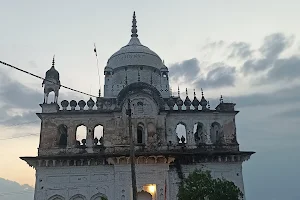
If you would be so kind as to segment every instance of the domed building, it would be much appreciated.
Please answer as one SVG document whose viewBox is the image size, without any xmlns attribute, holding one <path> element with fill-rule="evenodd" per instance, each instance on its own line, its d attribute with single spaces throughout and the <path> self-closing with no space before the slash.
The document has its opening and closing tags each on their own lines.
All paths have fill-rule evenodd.
<svg viewBox="0 0 300 200">
<path fill-rule="evenodd" d="M 104 70 L 105 79 L 104 96 L 85 100 L 63 100 L 58 105 L 57 100 L 60 84 L 59 73 L 54 67 L 54 60 L 51 68 L 46 74 L 44 84 L 45 101 L 41 104 L 42 112 L 36 114 L 41 120 L 40 141 L 38 149 L 38 156 L 20 158 L 36 169 L 35 200 L 131 200 L 133 196 L 132 186 L 136 185 L 137 195 L 137 200 L 176 200 L 179 186 L 184 177 L 196 169 L 210 170 L 214 178 L 223 177 L 233 182 L 244 192 L 242 165 L 254 152 L 240 151 L 236 133 L 235 115 L 239 112 L 235 110 L 235 104 L 224 102 L 222 96 L 215 110 L 211 108 L 203 93 L 198 98 L 194 92 L 193 97 L 189 97 L 187 91 L 185 97 L 173 96 L 170 91 L 168 69 L 158 55 L 139 41 L 138 34 L 135 13 L 132 22 L 131 38 L 128 44 L 120 49 L 110 57 Z M 55 92 L 54 102 L 48 103 L 48 96 L 50 92 Z M 79 127 L 84 127 L 84 138 L 79 138 L 78 131 Z"/>
</svg>

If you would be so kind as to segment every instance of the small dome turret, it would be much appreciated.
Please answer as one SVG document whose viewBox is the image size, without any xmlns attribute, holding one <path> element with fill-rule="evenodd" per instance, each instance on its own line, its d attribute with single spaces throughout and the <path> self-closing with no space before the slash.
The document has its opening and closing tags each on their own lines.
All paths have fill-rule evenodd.
<svg viewBox="0 0 300 200">
<path fill-rule="evenodd" d="M 46 73 L 45 79 L 53 79 L 59 81 L 59 73 L 55 68 L 55 57 L 53 57 L 52 66 Z"/>
<path fill-rule="evenodd" d="M 208 103 L 204 96 L 203 90 L 201 88 L 202 92 L 202 97 L 200 103 L 201 107 L 202 105 L 202 110 L 205 110 Z"/>
</svg>

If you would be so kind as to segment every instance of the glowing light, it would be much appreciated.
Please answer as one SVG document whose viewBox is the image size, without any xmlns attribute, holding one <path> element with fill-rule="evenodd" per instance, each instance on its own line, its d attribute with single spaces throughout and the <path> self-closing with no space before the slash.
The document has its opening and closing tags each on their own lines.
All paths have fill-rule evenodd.
<svg viewBox="0 0 300 200">
<path fill-rule="evenodd" d="M 148 189 L 151 194 L 155 193 L 156 189 L 156 185 L 150 185 L 149 184 Z"/>
</svg>

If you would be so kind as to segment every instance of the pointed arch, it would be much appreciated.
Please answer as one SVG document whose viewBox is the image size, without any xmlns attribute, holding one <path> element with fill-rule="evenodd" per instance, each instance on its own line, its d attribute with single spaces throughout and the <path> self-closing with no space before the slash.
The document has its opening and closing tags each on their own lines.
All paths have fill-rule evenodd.
<svg viewBox="0 0 300 200">
<path fill-rule="evenodd" d="M 99 124 L 95 126 L 94 129 L 94 144 L 95 146 L 99 145 L 103 145 L 104 131 L 104 126 L 103 126 L 100 124 Z"/>
<path fill-rule="evenodd" d="M 211 125 L 210 133 L 211 141 L 214 144 L 218 144 L 222 143 L 223 136 L 221 128 L 221 125 L 217 122 L 213 122 Z"/>
<path fill-rule="evenodd" d="M 107 196 L 101 193 L 98 193 L 94 195 L 91 197 L 91 200 L 108 200 Z"/>
<path fill-rule="evenodd" d="M 144 124 L 140 122 L 140 124 L 139 122 L 137 126 L 136 137 L 136 143 L 139 144 L 144 144 L 145 142 L 145 128 Z"/>
<path fill-rule="evenodd" d="M 65 198 L 59 195 L 53 195 L 55 196 L 51 196 L 48 200 L 65 200 Z"/>
<path fill-rule="evenodd" d="M 86 197 L 80 194 L 77 194 L 73 196 L 69 199 L 72 200 L 87 200 Z"/>
<path fill-rule="evenodd" d="M 200 143 L 205 143 L 205 139 L 204 126 L 201 122 L 198 122 L 194 124 L 194 132 L 193 130 L 195 142 L 199 144 Z"/>
<path fill-rule="evenodd" d="M 87 127 L 85 125 L 81 124 L 77 126 L 76 131 L 76 146 L 85 146 L 87 135 Z"/>
<path fill-rule="evenodd" d="M 61 148 L 66 148 L 67 146 L 67 145 L 68 129 L 66 125 L 63 124 L 59 125 L 57 129 L 58 133 L 57 136 L 58 140 L 57 141 L 57 145 Z"/>
<path fill-rule="evenodd" d="M 179 144 L 185 144 L 187 141 L 187 137 L 186 124 L 182 122 L 179 122 L 176 127 L 175 132 L 176 132 L 177 140 Z"/>
</svg>

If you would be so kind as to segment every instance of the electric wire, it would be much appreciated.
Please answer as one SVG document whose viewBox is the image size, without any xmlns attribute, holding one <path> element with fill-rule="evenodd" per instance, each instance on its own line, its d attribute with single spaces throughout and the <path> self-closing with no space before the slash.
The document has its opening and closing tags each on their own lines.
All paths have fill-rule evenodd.
<svg viewBox="0 0 300 200">
<path fill-rule="evenodd" d="M 0 64 L 3 64 L 4 65 L 12 68 L 27 74 L 40 79 L 43 80 L 50 82 L 54 84 L 59 85 L 64 88 L 72 91 L 86 95 L 92 97 L 97 97 L 95 98 L 99 97 L 97 96 L 83 92 L 72 88 L 68 87 L 64 85 L 58 84 L 50 80 L 44 79 L 46 78 L 42 78 L 42 77 L 27 71 L 19 68 L 7 63 L 0 60 Z"/>
<path fill-rule="evenodd" d="M 35 192 L 32 190 L 30 191 L 29 189 L 28 191 L 24 191 L 14 192 L 0 193 L 0 196 L 4 196 L 15 195 L 22 194 L 31 193 Z"/>
<path fill-rule="evenodd" d="M 96 58 L 97 64 L 98 77 L 99 87 L 99 98 L 101 95 L 101 83 L 100 74 L 99 63 L 97 51 L 95 42 L 94 44 L 94 50 Z"/>
<path fill-rule="evenodd" d="M 30 124 L 41 121 L 39 120 L 35 120 L 33 121 L 32 121 L 21 123 L 9 125 L 3 125 L 5 126 L 1 129 L 4 130 L 12 127 L 25 125 Z"/>
<path fill-rule="evenodd" d="M 40 134 L 38 133 L 32 133 L 34 134 L 29 134 L 20 136 L 16 136 L 8 138 L 4 138 L 0 139 L 0 141 L 8 140 L 12 139 L 16 139 L 21 138 L 32 136 L 37 136 Z"/>
</svg>

